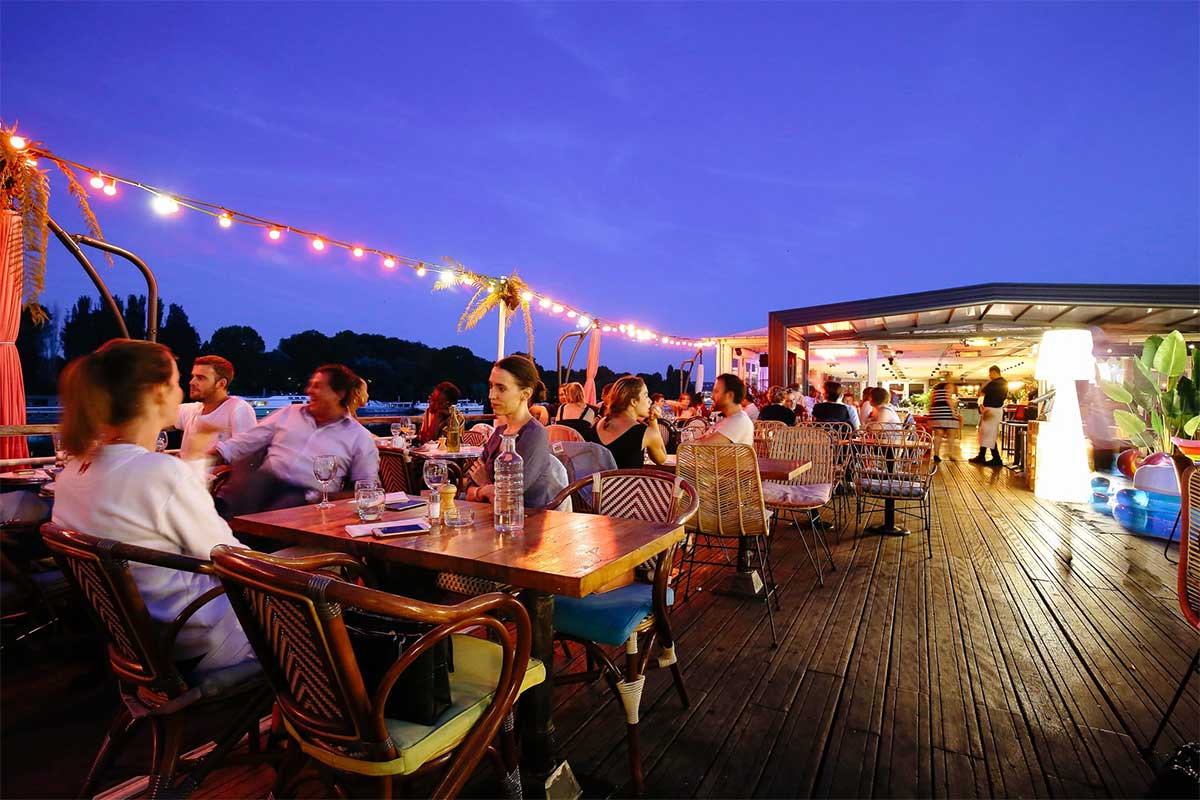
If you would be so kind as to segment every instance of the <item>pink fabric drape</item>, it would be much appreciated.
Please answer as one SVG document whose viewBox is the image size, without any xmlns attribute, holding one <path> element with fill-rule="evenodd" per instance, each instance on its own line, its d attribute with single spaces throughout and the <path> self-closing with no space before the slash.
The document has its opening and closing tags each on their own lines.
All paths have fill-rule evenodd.
<svg viewBox="0 0 1200 800">
<path fill-rule="evenodd" d="M 19 331 L 23 281 L 23 239 L 21 219 L 13 210 L 2 210 L 0 214 L 0 425 L 24 425 L 26 420 L 24 383 L 19 355 L 15 343 Z M 0 437 L 0 458 L 23 458 L 29 456 L 25 437 Z"/>
<path fill-rule="evenodd" d="M 595 380 L 599 365 L 600 351 L 600 340 L 601 334 L 598 326 L 594 326 L 590 333 L 588 356 L 586 372 L 586 381 L 584 387 L 584 402 L 591 405 L 595 405 L 597 401 L 597 394 Z"/>
</svg>

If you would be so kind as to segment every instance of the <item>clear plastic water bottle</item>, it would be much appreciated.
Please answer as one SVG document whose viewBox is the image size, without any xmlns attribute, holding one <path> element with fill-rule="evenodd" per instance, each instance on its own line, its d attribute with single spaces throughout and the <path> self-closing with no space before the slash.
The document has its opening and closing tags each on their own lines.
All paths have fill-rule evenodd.
<svg viewBox="0 0 1200 800">
<path fill-rule="evenodd" d="M 501 451 L 493 463 L 494 488 L 494 526 L 497 531 L 510 532 L 522 530 L 524 521 L 523 480 L 523 460 L 516 450 L 516 434 L 503 434 Z"/>
</svg>

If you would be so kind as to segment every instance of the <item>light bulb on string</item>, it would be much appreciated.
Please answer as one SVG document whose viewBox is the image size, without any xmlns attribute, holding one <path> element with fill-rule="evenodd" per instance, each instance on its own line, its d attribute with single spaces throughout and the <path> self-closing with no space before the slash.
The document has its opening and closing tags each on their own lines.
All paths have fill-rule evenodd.
<svg viewBox="0 0 1200 800">
<path fill-rule="evenodd" d="M 530 302 L 533 298 L 533 294 L 529 291 L 525 291 L 521 293 L 521 299 L 526 302 Z"/>
<path fill-rule="evenodd" d="M 391 256 L 384 258 L 383 263 L 384 267 L 388 269 L 392 269 L 396 267 L 396 262 Z"/>
<path fill-rule="evenodd" d="M 22 150 L 26 148 L 27 142 L 24 137 L 14 135 L 10 137 L 9 142 L 12 147 L 17 150 Z"/>
<path fill-rule="evenodd" d="M 417 276 L 421 277 L 425 276 L 427 271 L 425 266 L 422 265 L 417 267 L 415 271 Z"/>
<path fill-rule="evenodd" d="M 473 285 L 474 279 L 469 275 L 463 274 L 460 280 L 462 285 L 469 286 Z"/>
<path fill-rule="evenodd" d="M 318 251 L 323 251 L 325 248 L 325 242 L 321 238 L 317 237 L 312 240 L 312 248 Z"/>
<path fill-rule="evenodd" d="M 579 328 L 588 328 L 591 324 L 591 320 L 586 316 L 580 316 L 578 322 Z"/>
<path fill-rule="evenodd" d="M 103 189 L 105 185 L 103 177 L 97 174 L 92 176 L 89 181 L 90 186 L 95 189 Z"/>
<path fill-rule="evenodd" d="M 151 202 L 152 207 L 154 211 L 161 215 L 166 215 L 173 214 L 179 211 L 179 204 L 172 198 L 165 195 L 155 195 Z"/>
<path fill-rule="evenodd" d="M 565 308 L 560 304 L 553 304 L 552 309 L 552 313 L 558 314 L 562 312 Z"/>
<path fill-rule="evenodd" d="M 539 306 L 543 309 L 551 307 L 552 301 L 548 298 L 542 298 L 539 302 Z"/>
<path fill-rule="evenodd" d="M 363 248 L 357 246 L 353 248 L 352 253 L 356 258 L 361 258 L 364 254 Z"/>
<path fill-rule="evenodd" d="M 104 194 L 110 197 L 117 195 L 117 188 L 115 180 L 111 181 L 111 182 L 104 186 L 103 191 Z"/>
<path fill-rule="evenodd" d="M 278 241 L 281 237 L 282 233 L 279 228 L 272 227 L 268 232 L 268 238 L 274 241 Z"/>
<path fill-rule="evenodd" d="M 567 317 L 573 319 L 577 317 L 577 313 L 573 310 L 569 310 L 567 313 Z"/>
<path fill-rule="evenodd" d="M 233 222 L 232 218 L 226 213 L 222 213 L 218 218 L 218 222 L 221 228 L 228 228 L 232 226 Z"/>
<path fill-rule="evenodd" d="M 455 281 L 455 276 L 453 272 L 449 270 L 443 270 L 440 274 L 440 282 L 447 286 L 453 285 Z"/>
</svg>

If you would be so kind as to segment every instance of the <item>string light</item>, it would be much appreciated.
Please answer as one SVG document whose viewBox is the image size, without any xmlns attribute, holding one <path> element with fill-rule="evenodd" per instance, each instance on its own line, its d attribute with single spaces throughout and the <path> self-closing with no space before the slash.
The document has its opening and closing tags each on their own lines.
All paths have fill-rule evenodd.
<svg viewBox="0 0 1200 800">
<path fill-rule="evenodd" d="M 151 194 L 151 205 L 155 212 L 164 216 L 179 213 L 181 206 L 214 217 L 221 228 L 232 228 L 234 222 L 265 228 L 270 242 L 280 242 L 284 230 L 290 230 L 308 239 L 313 249 L 320 252 L 331 246 L 348 251 L 356 258 L 362 258 L 370 248 L 325 237 L 314 232 L 304 230 L 193 198 L 176 196 L 135 180 L 107 175 L 92 167 L 65 159 L 39 146 L 31 151 L 27 163 L 37 165 L 37 156 L 46 156 L 57 162 L 90 174 L 88 184 L 109 197 L 117 196 L 119 182 Z M 591 327 L 609 332 L 617 329 L 611 325 L 601 325 L 594 316 L 530 290 L 521 292 L 521 299 L 527 303 L 537 298 L 539 307 L 557 315 L 564 313 L 570 319 L 577 320 L 581 330 Z M 439 283 L 445 286 L 487 284 L 489 295 L 501 291 L 505 278 L 496 278 L 460 269 L 440 271 Z M 668 345 L 689 347 L 714 345 L 714 340 L 685 340 L 658 334 L 650 329 L 624 324 L 619 328 L 634 341 L 653 341 Z M 382 264 L 389 269 L 395 268 L 400 261 L 404 261 L 421 277 L 427 273 L 427 264 L 415 259 L 385 256 Z M 29 146 L 27 139 L 9 131 L 9 143 L 15 149 L 22 150 Z"/>
</svg>

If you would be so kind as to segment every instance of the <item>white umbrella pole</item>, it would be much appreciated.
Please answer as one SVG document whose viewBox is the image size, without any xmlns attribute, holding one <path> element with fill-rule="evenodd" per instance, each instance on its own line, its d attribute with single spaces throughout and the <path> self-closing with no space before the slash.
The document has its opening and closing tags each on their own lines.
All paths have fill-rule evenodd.
<svg viewBox="0 0 1200 800">
<path fill-rule="evenodd" d="M 506 328 L 507 308 L 505 303 L 501 302 L 499 305 L 499 319 L 498 338 L 497 361 L 502 360 L 505 356 L 505 340 Z"/>
</svg>

